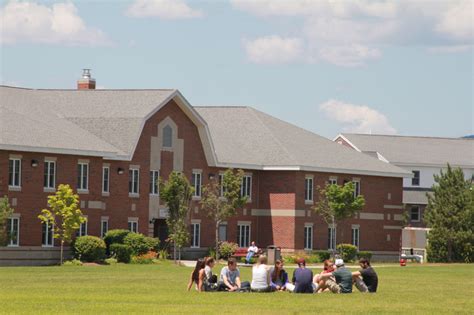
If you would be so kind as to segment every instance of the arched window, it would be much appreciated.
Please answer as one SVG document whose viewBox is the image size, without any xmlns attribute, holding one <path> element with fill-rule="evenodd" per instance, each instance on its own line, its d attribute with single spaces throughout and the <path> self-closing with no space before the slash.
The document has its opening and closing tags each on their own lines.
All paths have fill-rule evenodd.
<svg viewBox="0 0 474 315">
<path fill-rule="evenodd" d="M 163 129 L 163 147 L 171 148 L 172 146 L 172 128 L 168 125 L 166 125 Z"/>
</svg>

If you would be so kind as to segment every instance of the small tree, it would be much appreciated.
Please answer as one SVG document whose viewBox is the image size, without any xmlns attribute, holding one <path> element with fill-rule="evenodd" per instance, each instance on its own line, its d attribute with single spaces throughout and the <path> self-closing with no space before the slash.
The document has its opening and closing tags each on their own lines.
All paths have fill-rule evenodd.
<svg viewBox="0 0 474 315">
<path fill-rule="evenodd" d="M 215 228 L 215 244 L 216 258 L 219 259 L 219 241 L 218 236 L 220 223 L 235 215 L 237 210 L 238 209 L 243 207 L 247 201 L 247 197 L 241 197 L 241 184 L 244 173 L 241 169 L 235 172 L 231 169 L 227 169 L 223 176 L 222 183 L 220 183 L 218 179 L 214 179 L 208 184 L 203 187 L 203 195 L 200 203 L 203 210 L 207 212 L 208 216 L 213 219 Z"/>
<path fill-rule="evenodd" d="M 48 207 L 51 209 L 43 209 L 38 217 L 43 223 L 46 223 L 52 227 L 53 239 L 59 239 L 61 243 L 60 248 L 60 262 L 63 263 L 63 249 L 65 243 L 70 243 L 74 234 L 86 220 L 83 216 L 82 212 L 79 208 L 79 196 L 73 192 L 73 189 L 68 185 L 60 184 L 57 189 L 56 194 L 48 196 Z"/>
<path fill-rule="evenodd" d="M 463 172 L 460 168 L 452 168 L 448 163 L 446 172 L 441 171 L 440 175 L 434 175 L 433 195 L 427 194 L 428 198 L 428 205 L 425 212 L 424 220 L 431 229 L 428 235 L 428 256 L 430 261 L 441 262 L 474 262 L 474 184 L 469 180 L 465 180 Z"/>
<path fill-rule="evenodd" d="M 354 192 L 355 188 L 354 184 L 351 181 L 342 186 L 334 184 L 327 185 L 323 188 L 318 187 L 319 196 L 319 200 L 313 208 L 314 211 L 321 216 L 328 225 L 332 224 L 334 228 L 339 221 L 352 217 L 362 209 L 365 204 L 365 198 L 361 195 L 355 196 Z M 337 242 L 336 233 L 334 233 L 334 241 L 333 256 L 335 256 L 335 250 L 337 246 Z"/>
<path fill-rule="evenodd" d="M 170 175 L 168 181 L 161 183 L 160 194 L 160 198 L 165 202 L 168 207 L 169 213 L 167 220 L 167 224 L 170 232 L 169 238 L 173 242 L 174 254 L 174 259 L 176 263 L 176 256 L 177 248 L 179 251 L 179 261 L 181 254 L 181 248 L 187 244 L 189 240 L 189 233 L 186 221 L 189 211 L 194 190 L 191 186 L 187 178 L 181 173 L 173 171 Z"/>
<path fill-rule="evenodd" d="M 4 198 L 0 198 L 0 246 L 4 246 L 8 245 L 8 242 L 10 238 L 10 234 L 7 230 L 7 225 L 8 219 L 12 214 L 14 210 L 10 207 L 9 200 L 7 196 L 2 197 Z"/>
</svg>

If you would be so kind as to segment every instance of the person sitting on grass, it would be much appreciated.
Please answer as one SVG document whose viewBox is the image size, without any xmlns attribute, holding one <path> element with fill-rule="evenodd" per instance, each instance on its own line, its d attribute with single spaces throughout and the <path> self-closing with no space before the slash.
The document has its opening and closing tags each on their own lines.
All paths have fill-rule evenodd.
<svg viewBox="0 0 474 315">
<path fill-rule="evenodd" d="M 315 275 L 313 279 L 313 283 L 314 289 L 316 293 L 320 293 L 326 290 L 328 290 L 326 286 L 325 285 L 325 281 L 321 279 L 321 275 L 328 273 L 332 273 L 335 269 L 334 270 L 334 265 L 332 261 L 328 259 L 323 262 L 323 271 L 319 274 Z"/>
<path fill-rule="evenodd" d="M 205 267 L 199 271 L 199 276 L 198 291 L 202 292 L 203 291 L 216 291 L 217 289 L 217 276 L 213 275 L 212 273 L 212 269 L 216 263 L 214 258 L 210 257 L 206 257 L 208 258 L 205 258 Z"/>
<path fill-rule="evenodd" d="M 369 260 L 365 258 L 361 258 L 359 261 L 359 264 L 362 269 L 358 271 L 352 273 L 353 280 L 357 289 L 361 292 L 367 292 L 374 293 L 377 291 L 378 283 L 378 278 L 377 274 L 370 264 Z"/>
<path fill-rule="evenodd" d="M 314 293 L 312 282 L 313 278 L 313 273 L 310 269 L 306 268 L 306 264 L 304 258 L 299 258 L 297 261 L 298 268 L 294 270 L 292 281 L 295 288 L 291 287 L 290 290 L 293 289 L 292 291 L 295 293 Z"/>
<path fill-rule="evenodd" d="M 244 287 L 248 287 L 251 285 L 247 282 L 241 283 L 240 276 L 240 272 L 237 267 L 237 263 L 234 257 L 228 260 L 228 265 L 222 268 L 220 275 L 220 280 L 218 285 L 219 291 L 227 291 L 232 292 L 239 291 L 243 285 Z"/>
<path fill-rule="evenodd" d="M 271 283 L 272 288 L 277 291 L 284 291 L 286 290 L 286 286 L 288 283 L 288 276 L 287 272 L 283 269 L 284 263 L 280 260 L 275 260 L 275 265 L 272 269 L 270 273 Z"/>
<path fill-rule="evenodd" d="M 204 259 L 198 259 L 196 263 L 195 267 L 191 275 L 188 285 L 187 289 L 189 292 L 192 286 L 194 282 L 196 290 L 199 290 L 199 279 L 200 271 L 204 269 L 205 267 L 205 263 Z"/>
<path fill-rule="evenodd" d="M 251 245 L 248 249 L 248 252 L 245 260 L 246 262 L 246 264 L 250 264 L 250 261 L 254 255 L 258 253 L 259 250 L 257 246 L 256 247 L 254 240 L 253 242 L 252 240 Z"/>
<path fill-rule="evenodd" d="M 272 290 L 268 268 L 266 264 L 268 259 L 264 256 L 260 256 L 257 261 L 257 262 L 252 268 L 252 274 L 251 291 L 256 292 L 271 292 Z"/>
<path fill-rule="evenodd" d="M 336 259 L 335 264 L 337 269 L 331 273 L 322 274 L 320 277 L 321 280 L 325 280 L 325 285 L 331 292 L 336 293 L 352 293 L 352 274 L 350 270 L 345 267 L 343 259 Z M 330 278 L 334 277 L 335 281 Z"/>
</svg>

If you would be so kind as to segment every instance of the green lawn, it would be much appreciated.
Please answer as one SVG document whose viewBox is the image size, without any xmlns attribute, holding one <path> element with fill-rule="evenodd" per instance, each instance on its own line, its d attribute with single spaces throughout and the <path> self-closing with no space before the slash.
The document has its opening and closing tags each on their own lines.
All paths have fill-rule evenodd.
<svg viewBox="0 0 474 315">
<path fill-rule="evenodd" d="M 23 313 L 42 313 L 47 314 L 70 313 L 108 313 L 112 314 L 123 313 L 225 314 L 231 313 L 238 314 L 307 314 L 320 312 L 336 314 L 341 313 L 396 313 L 400 314 L 423 313 L 471 313 L 474 308 L 474 265 L 457 265 L 429 266 L 411 265 L 404 267 L 385 265 L 377 269 L 379 276 L 379 292 L 375 294 L 361 294 L 357 292 L 349 295 L 337 295 L 326 293 L 315 295 L 299 295 L 284 293 L 259 294 L 255 293 L 208 293 L 186 292 L 186 285 L 192 268 L 174 266 L 167 261 L 157 265 L 73 266 L 63 267 L 20 267 L 0 268 L 0 314 Z M 250 268 L 241 268 L 243 280 L 249 280 Z"/>
</svg>

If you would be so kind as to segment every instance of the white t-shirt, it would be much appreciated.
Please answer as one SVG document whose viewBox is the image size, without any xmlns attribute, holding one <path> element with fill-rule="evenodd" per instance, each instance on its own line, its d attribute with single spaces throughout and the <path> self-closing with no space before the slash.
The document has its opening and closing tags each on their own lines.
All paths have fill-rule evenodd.
<svg viewBox="0 0 474 315">
<path fill-rule="evenodd" d="M 212 276 L 212 270 L 207 264 L 204 269 L 206 279 L 209 280 L 210 280 L 210 279 Z"/>
<path fill-rule="evenodd" d="M 251 246 L 248 248 L 248 252 L 253 251 L 251 252 L 257 253 L 258 251 L 258 247 L 256 246 Z"/>
<path fill-rule="evenodd" d="M 253 266 L 252 271 L 252 277 L 251 288 L 254 289 L 264 289 L 268 287 L 269 285 L 269 273 L 267 269 L 267 265 L 261 264 L 259 265 Z"/>
</svg>

